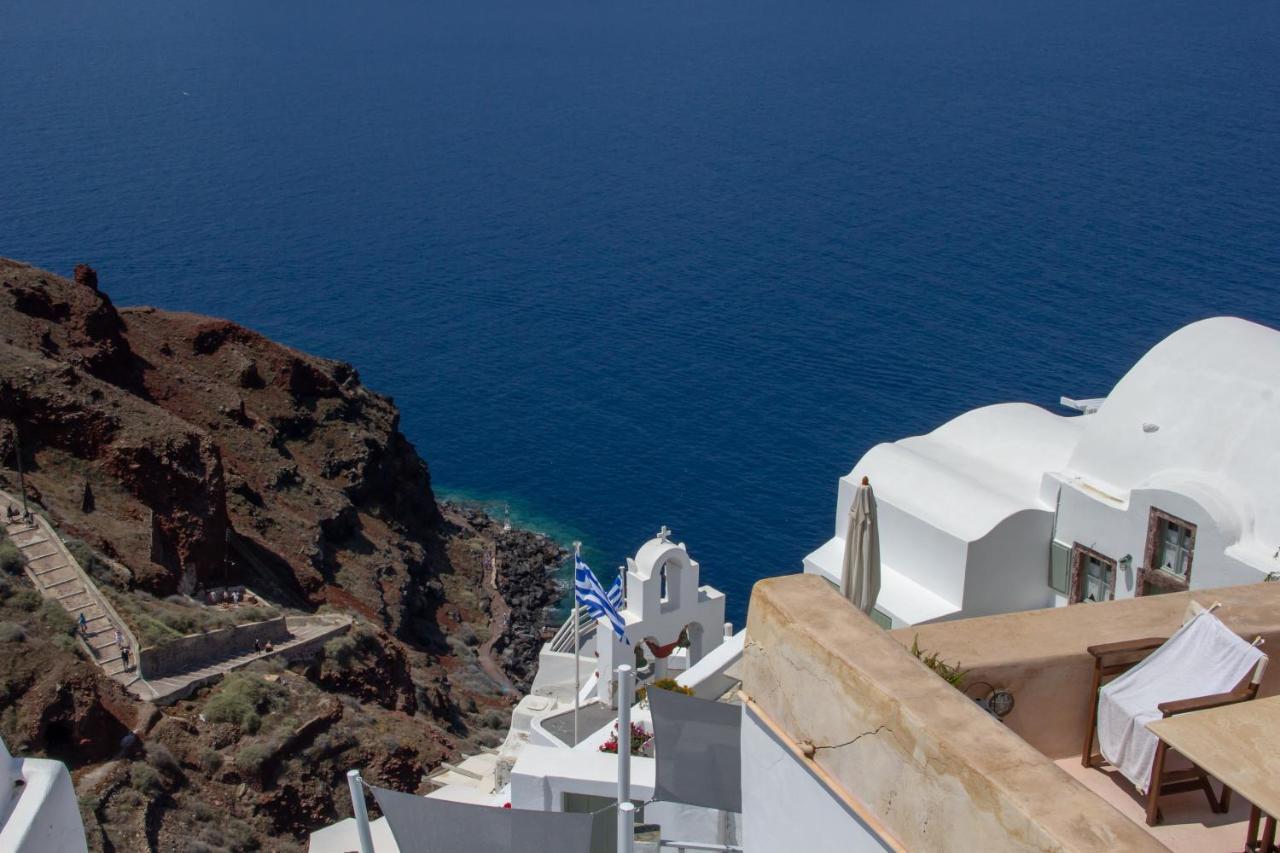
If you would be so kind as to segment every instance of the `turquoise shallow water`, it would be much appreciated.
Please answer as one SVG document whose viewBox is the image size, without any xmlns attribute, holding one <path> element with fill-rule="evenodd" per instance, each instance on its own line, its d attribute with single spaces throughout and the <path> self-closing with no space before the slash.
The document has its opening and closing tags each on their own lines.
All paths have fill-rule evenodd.
<svg viewBox="0 0 1280 853">
<path fill-rule="evenodd" d="M 1280 325 L 1276 286 L 1280 260 L 1280 6 L 1272 2 L 944 0 L 702 0 L 682 3 L 480 0 L 345 2 L 140 0 L 127 5 L 48 0 L 1 5 L 0 252 L 67 272 L 81 259 L 95 264 L 115 299 L 228 316 L 293 345 L 355 363 L 368 384 L 394 396 L 441 489 L 508 501 L 559 535 L 581 535 L 602 576 L 665 522 L 687 543 L 740 622 L 753 580 L 793 569 L 832 529 L 835 482 L 872 443 L 926 430 L 976 404 L 1102 394 L 1140 353 L 1183 322 L 1225 312 Z"/>
</svg>

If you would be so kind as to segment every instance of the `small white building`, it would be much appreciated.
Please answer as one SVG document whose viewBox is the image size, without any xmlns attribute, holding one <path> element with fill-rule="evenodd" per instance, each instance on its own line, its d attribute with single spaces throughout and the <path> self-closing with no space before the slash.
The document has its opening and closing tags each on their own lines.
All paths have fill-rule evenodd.
<svg viewBox="0 0 1280 853">
<path fill-rule="evenodd" d="M 668 529 L 664 528 L 659 534 L 642 545 L 634 557 L 627 559 L 624 587 L 624 603 L 620 612 L 625 624 L 626 642 L 617 637 L 604 619 L 598 620 L 596 648 L 599 657 L 596 678 L 598 701 L 613 706 L 610 674 L 620 665 L 635 663 L 636 648 L 653 659 L 653 678 L 668 676 L 668 656 L 681 653 L 676 646 L 685 646 L 680 669 L 692 668 L 708 653 L 720 645 L 725 637 L 725 595 L 713 587 L 700 584 L 700 566 L 689 555 L 685 544 L 671 542 Z"/>
<path fill-rule="evenodd" d="M 839 483 L 834 537 L 804 559 L 804 569 L 838 583 L 849 507 L 857 484 L 866 475 L 874 487 L 879 509 L 883 579 L 876 609 L 881 622 L 895 626 L 1171 591 L 1258 582 L 1280 566 L 1280 332 L 1238 318 L 1214 318 L 1183 327 L 1146 354 L 1103 400 L 1080 406 L 1087 414 L 1062 417 L 1030 404 L 1005 404 L 973 409 L 927 434 L 873 447 Z"/>
</svg>

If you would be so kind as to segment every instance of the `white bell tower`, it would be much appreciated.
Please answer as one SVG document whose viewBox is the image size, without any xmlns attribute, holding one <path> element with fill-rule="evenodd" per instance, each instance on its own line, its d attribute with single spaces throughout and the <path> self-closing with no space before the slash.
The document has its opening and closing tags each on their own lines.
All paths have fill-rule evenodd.
<svg viewBox="0 0 1280 853">
<path fill-rule="evenodd" d="M 722 643 L 725 607 L 724 594 L 712 587 L 699 585 L 699 564 L 690 558 L 685 543 L 672 543 L 670 530 L 664 525 L 656 536 L 643 544 L 634 557 L 627 560 L 624 606 L 621 613 L 625 622 L 628 645 L 617 638 L 607 620 L 599 619 L 596 631 L 600 678 L 597 684 L 597 698 L 612 707 L 612 674 L 619 665 L 635 663 L 635 646 L 643 644 L 646 655 L 654 660 L 653 678 L 661 678 L 667 675 L 667 657 L 687 638 L 687 665 L 693 667 L 707 652 Z"/>
</svg>

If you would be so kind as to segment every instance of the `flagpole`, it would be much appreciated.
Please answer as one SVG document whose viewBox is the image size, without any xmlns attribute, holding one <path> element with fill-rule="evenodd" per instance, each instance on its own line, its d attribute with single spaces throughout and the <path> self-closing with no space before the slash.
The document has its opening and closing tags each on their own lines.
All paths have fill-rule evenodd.
<svg viewBox="0 0 1280 853">
<path fill-rule="evenodd" d="M 574 541 L 574 599 L 571 617 L 573 621 L 574 651 L 575 666 L 574 664 L 574 746 L 579 743 L 580 665 L 579 624 L 578 600 L 576 580 L 577 568 L 579 560 L 581 542 Z"/>
</svg>

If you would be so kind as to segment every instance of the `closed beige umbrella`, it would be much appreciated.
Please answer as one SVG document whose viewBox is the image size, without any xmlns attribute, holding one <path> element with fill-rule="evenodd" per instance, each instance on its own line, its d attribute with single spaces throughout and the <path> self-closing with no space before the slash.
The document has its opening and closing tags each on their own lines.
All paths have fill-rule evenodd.
<svg viewBox="0 0 1280 853">
<path fill-rule="evenodd" d="M 863 477 L 851 505 L 846 536 L 840 588 L 843 595 L 864 613 L 870 614 L 875 605 L 881 586 L 881 569 L 877 512 L 875 498 L 867 477 Z"/>
</svg>

